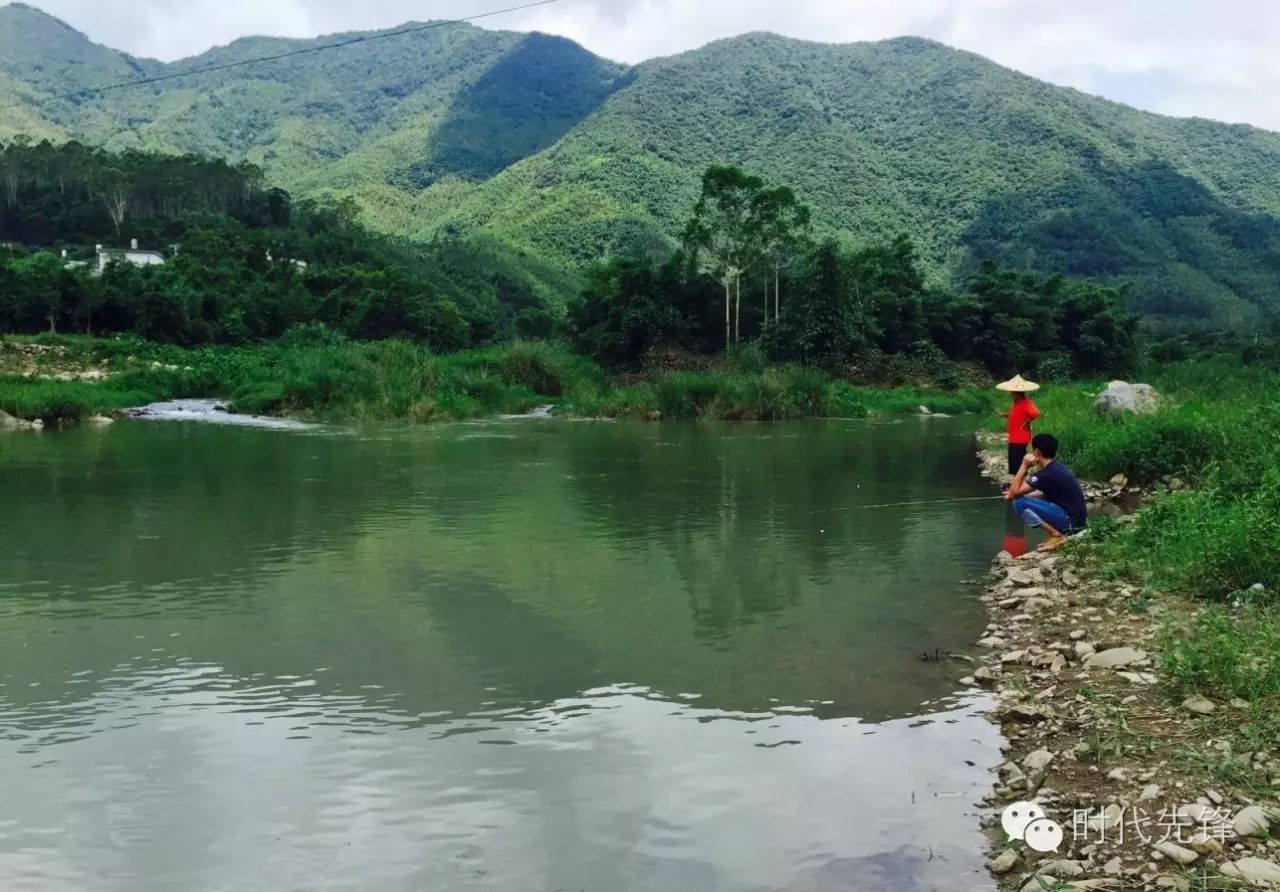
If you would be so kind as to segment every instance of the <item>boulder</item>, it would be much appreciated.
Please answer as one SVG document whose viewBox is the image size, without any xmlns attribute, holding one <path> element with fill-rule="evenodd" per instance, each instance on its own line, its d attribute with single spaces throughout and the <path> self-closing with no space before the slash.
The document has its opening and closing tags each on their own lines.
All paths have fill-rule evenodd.
<svg viewBox="0 0 1280 892">
<path fill-rule="evenodd" d="M 1093 406 L 1095 412 L 1103 416 L 1120 417 L 1127 413 L 1140 414 L 1150 414 L 1160 407 L 1160 395 L 1148 384 L 1132 384 L 1122 381 L 1113 381 L 1095 400 Z"/>
<path fill-rule="evenodd" d="M 20 420 L 9 414 L 0 410 L 0 430 L 19 430 L 22 426 Z"/>
<path fill-rule="evenodd" d="M 1250 857 L 1224 864 L 1220 869 L 1223 875 L 1240 879 L 1252 886 L 1267 889 L 1275 889 L 1280 888 L 1280 866 L 1270 861 L 1254 857 Z"/>
</svg>

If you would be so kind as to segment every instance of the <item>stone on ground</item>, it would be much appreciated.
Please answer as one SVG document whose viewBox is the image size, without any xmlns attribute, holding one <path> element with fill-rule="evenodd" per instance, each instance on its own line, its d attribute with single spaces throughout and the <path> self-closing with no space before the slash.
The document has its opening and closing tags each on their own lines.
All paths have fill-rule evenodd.
<svg viewBox="0 0 1280 892">
<path fill-rule="evenodd" d="M 989 866 L 992 873 L 998 875 L 1006 874 L 1016 866 L 1018 859 L 1017 853 L 1011 849 L 1005 849 L 993 860 Z"/>
<path fill-rule="evenodd" d="M 1146 659 L 1147 653 L 1131 647 L 1119 647 L 1097 653 L 1087 659 L 1084 665 L 1086 669 L 1103 668 L 1109 668 L 1114 669 L 1123 668 Z"/>
<path fill-rule="evenodd" d="M 1041 749 L 1031 753 L 1023 760 L 1022 765 L 1026 770 L 1038 771 L 1047 768 L 1054 758 L 1054 754 L 1046 749 Z"/>
<path fill-rule="evenodd" d="M 1094 400 L 1093 409 L 1098 415 L 1117 417 L 1126 413 L 1147 414 L 1154 412 L 1159 408 L 1161 398 L 1155 389 L 1146 384 L 1132 384 L 1122 381 L 1114 381 Z"/>
<path fill-rule="evenodd" d="M 1183 702 L 1183 708 L 1194 713 L 1205 715 L 1212 713 L 1216 708 L 1213 702 L 1202 696 L 1191 696 Z"/>
<path fill-rule="evenodd" d="M 1185 866 L 1193 863 L 1200 857 L 1197 852 L 1182 847 L 1170 841 L 1163 841 L 1155 845 L 1156 851 L 1178 863 Z"/>
<path fill-rule="evenodd" d="M 1239 812 L 1232 823 L 1236 834 L 1241 837 L 1254 836 L 1264 836 L 1268 835 L 1271 822 L 1271 817 L 1266 810 L 1258 806 L 1249 806 Z"/>
<path fill-rule="evenodd" d="M 1223 875 L 1240 879 L 1254 887 L 1266 889 L 1275 889 L 1280 888 L 1280 866 L 1273 862 L 1254 857 L 1247 857 L 1234 862 L 1228 862 L 1220 868 Z"/>
</svg>

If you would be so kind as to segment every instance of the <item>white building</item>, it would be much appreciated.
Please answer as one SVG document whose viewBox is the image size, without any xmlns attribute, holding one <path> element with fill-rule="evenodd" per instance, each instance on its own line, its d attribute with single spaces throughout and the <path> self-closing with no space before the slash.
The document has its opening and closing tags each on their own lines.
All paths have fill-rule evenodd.
<svg viewBox="0 0 1280 892">
<path fill-rule="evenodd" d="M 97 260 L 93 275 L 100 276 L 111 262 L 127 262 L 139 266 L 164 265 L 165 257 L 161 252 L 139 249 L 137 239 L 132 239 L 130 249 L 106 249 L 101 245 L 96 245 Z"/>
<path fill-rule="evenodd" d="M 283 258 L 277 262 L 273 256 L 269 249 L 266 254 L 266 260 L 270 263 L 278 262 L 290 264 L 300 271 L 305 272 L 308 267 L 307 261 L 289 258 Z"/>
</svg>

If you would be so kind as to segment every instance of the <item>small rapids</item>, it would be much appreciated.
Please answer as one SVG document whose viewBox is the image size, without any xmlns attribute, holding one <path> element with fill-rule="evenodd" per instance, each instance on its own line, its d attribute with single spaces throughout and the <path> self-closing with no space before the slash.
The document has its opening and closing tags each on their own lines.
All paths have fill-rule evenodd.
<svg viewBox="0 0 1280 892">
<path fill-rule="evenodd" d="M 555 407 L 554 405 L 545 405 L 534 408 L 527 413 L 502 415 L 498 416 L 500 420 L 508 421 L 511 420 L 528 420 L 549 419 L 555 417 L 553 414 Z"/>
<path fill-rule="evenodd" d="M 289 430 L 307 429 L 310 425 L 287 419 L 230 413 L 224 402 L 207 399 L 183 399 L 150 404 L 128 411 L 130 417 L 148 420 L 193 422 L 250 427 Z"/>
</svg>

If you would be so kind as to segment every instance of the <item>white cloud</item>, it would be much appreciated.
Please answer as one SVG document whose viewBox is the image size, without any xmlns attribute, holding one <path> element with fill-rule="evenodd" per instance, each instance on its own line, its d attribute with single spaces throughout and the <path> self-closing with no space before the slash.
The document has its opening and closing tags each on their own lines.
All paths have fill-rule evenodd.
<svg viewBox="0 0 1280 892">
<path fill-rule="evenodd" d="M 485 20 L 485 26 L 542 30 L 571 37 L 599 54 L 629 62 L 690 49 L 712 40 L 754 30 L 767 30 L 807 39 L 841 42 L 917 34 L 970 50 L 1037 77 L 1171 114 L 1198 115 L 1280 129 L 1280 68 L 1271 63 L 1271 48 L 1280 43 L 1280 5 L 1246 0 L 1090 0 L 1051 4 L 1038 0 L 560 0 L 555 5 Z M 462 17 L 520 3 L 516 0 L 366 0 L 359 4 L 336 0 L 30 0 L 99 41 L 141 55 L 170 59 L 192 54 L 249 33 L 302 37 L 346 30 L 389 27 L 414 19 Z"/>
</svg>

